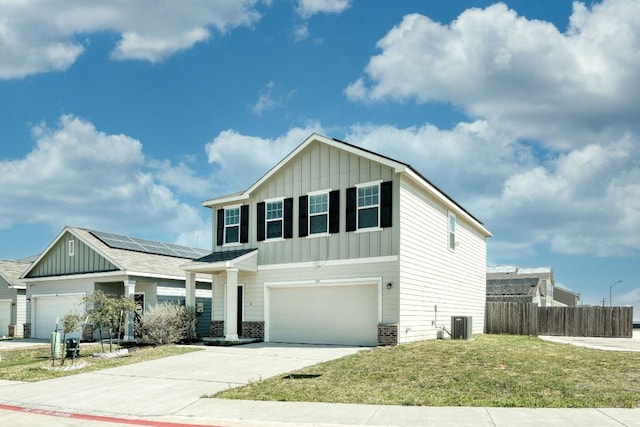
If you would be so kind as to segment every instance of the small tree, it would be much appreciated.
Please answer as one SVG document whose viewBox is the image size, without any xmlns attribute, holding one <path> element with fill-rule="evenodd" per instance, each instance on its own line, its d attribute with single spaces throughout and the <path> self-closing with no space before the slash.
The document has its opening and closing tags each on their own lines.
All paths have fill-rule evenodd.
<svg viewBox="0 0 640 427">
<path fill-rule="evenodd" d="M 85 302 L 93 306 L 88 312 L 89 317 L 93 320 L 94 327 L 98 328 L 103 352 L 104 352 L 104 346 L 102 333 L 103 329 L 107 329 L 109 338 L 109 352 L 113 351 L 113 337 L 116 332 L 119 336 L 124 327 L 125 322 L 129 315 L 135 311 L 135 302 L 131 299 L 124 296 L 119 296 L 112 294 L 106 294 L 99 290 L 84 298 Z"/>
<path fill-rule="evenodd" d="M 63 333 L 62 343 L 63 345 L 62 352 L 63 350 L 63 355 L 61 359 L 61 366 L 64 366 L 66 350 L 67 350 L 66 335 L 73 332 L 78 330 L 82 323 L 82 319 L 80 315 L 76 313 L 69 313 L 62 317 Z M 75 360 L 76 351 L 74 351 L 73 356 L 73 360 Z"/>
</svg>

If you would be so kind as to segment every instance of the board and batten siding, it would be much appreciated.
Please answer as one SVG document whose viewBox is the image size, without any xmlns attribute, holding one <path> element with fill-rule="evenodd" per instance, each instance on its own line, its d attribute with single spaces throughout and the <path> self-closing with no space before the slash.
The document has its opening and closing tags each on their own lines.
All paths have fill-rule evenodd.
<svg viewBox="0 0 640 427">
<path fill-rule="evenodd" d="M 330 280 L 337 284 L 344 280 L 366 278 L 379 278 L 382 282 L 382 323 L 397 323 L 398 315 L 398 261 L 386 261 L 371 263 L 356 263 L 349 265 L 327 265 L 317 268 L 312 266 L 286 267 L 282 269 L 272 268 L 261 270 L 255 273 L 249 272 L 239 272 L 238 283 L 243 286 L 244 303 L 243 308 L 243 320 L 248 321 L 263 321 L 265 313 L 265 283 L 285 281 L 289 282 L 324 281 Z M 214 320 L 224 320 L 224 290 L 226 282 L 226 273 L 221 273 L 214 276 L 213 291 L 213 306 Z M 386 288 L 387 283 L 393 283 L 391 290 Z"/>
<path fill-rule="evenodd" d="M 241 245 L 226 246 L 216 246 L 216 211 L 225 206 L 221 205 L 212 207 L 213 242 L 215 251 L 258 248 L 258 265 L 278 264 L 358 258 L 397 255 L 398 251 L 397 234 L 392 226 L 373 232 L 346 232 L 346 189 L 361 183 L 396 180 L 396 175 L 392 168 L 341 149 L 317 142 L 310 145 L 282 167 L 272 176 L 254 191 L 249 200 L 242 202 L 249 205 L 249 242 Z M 298 237 L 299 215 L 298 201 L 300 196 L 304 196 L 311 192 L 323 190 L 340 190 L 340 232 L 326 236 Z M 274 241 L 257 241 L 257 203 L 273 198 L 293 198 L 293 238 Z M 397 196 L 394 191 L 394 216 L 397 215 Z"/>
<path fill-rule="evenodd" d="M 70 233 L 66 232 L 37 264 L 33 266 L 28 276 L 30 278 L 76 274 L 113 271 L 117 271 L 117 268 L 94 250 Z M 69 256 L 69 241 L 74 239 L 74 252 L 73 256 Z"/>
<path fill-rule="evenodd" d="M 410 179 L 404 178 L 400 181 L 399 196 L 402 207 L 399 214 L 400 228 L 400 302 L 399 339 L 400 343 L 436 337 L 440 325 L 450 329 L 451 316 L 472 316 L 473 333 L 483 333 L 486 290 L 486 238 L 460 215 L 456 215 L 456 240 L 458 244 L 454 251 L 448 248 L 448 207 L 431 197 Z"/>
</svg>

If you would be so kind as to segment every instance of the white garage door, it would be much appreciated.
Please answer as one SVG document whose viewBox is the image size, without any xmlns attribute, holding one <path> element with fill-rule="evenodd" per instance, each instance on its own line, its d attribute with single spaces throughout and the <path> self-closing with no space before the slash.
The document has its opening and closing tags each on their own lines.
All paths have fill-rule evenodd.
<svg viewBox="0 0 640 427">
<path fill-rule="evenodd" d="M 271 287 L 269 293 L 269 340 L 275 342 L 356 345 L 372 346 L 377 344 L 378 303 L 378 285 L 350 285 L 341 286 Z"/>
<path fill-rule="evenodd" d="M 83 299 L 84 295 L 77 294 L 67 295 L 40 296 L 32 297 L 32 310 L 34 314 L 35 324 L 33 328 L 35 338 L 48 339 L 56 327 L 56 319 L 58 319 L 58 326 L 60 331 L 62 331 L 62 325 L 61 320 L 63 316 L 72 312 L 81 314 L 85 312 Z M 67 335 L 67 338 L 73 337 L 76 338 L 80 336 L 79 332 Z"/>
<path fill-rule="evenodd" d="M 8 326 L 11 322 L 11 318 L 12 300 L 0 300 L 0 337 L 4 336 L 8 336 Z"/>
</svg>

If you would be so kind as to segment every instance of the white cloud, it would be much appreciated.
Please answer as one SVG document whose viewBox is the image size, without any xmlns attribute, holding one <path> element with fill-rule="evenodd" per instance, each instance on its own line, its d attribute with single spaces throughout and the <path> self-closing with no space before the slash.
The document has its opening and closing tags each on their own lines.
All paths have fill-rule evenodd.
<svg viewBox="0 0 640 427">
<path fill-rule="evenodd" d="M 265 85 L 260 92 L 258 100 L 252 107 L 252 111 L 259 116 L 266 111 L 271 111 L 278 108 L 282 105 L 282 98 L 278 96 L 274 96 L 274 83 L 275 82 L 271 81 Z"/>
<path fill-rule="evenodd" d="M 174 189 L 179 193 L 185 195 L 198 197 L 202 199 L 210 197 L 213 188 L 209 179 L 197 176 L 195 171 L 186 164 L 182 162 L 175 166 L 168 160 L 158 161 L 150 160 L 148 166 L 153 169 L 155 178 L 161 183 Z"/>
<path fill-rule="evenodd" d="M 302 41 L 307 39 L 310 35 L 310 34 L 307 23 L 302 23 L 304 24 L 299 25 L 294 28 L 294 39 L 297 41 Z"/>
<path fill-rule="evenodd" d="M 640 156 L 639 141 L 637 136 L 628 135 L 614 142 L 594 144 L 574 150 L 545 161 L 534 167 L 525 169 L 508 177 L 499 195 L 483 194 L 475 204 L 483 212 L 487 221 L 495 227 L 497 236 L 504 240 L 529 242 L 533 245 L 546 243 L 555 253 L 570 254 L 589 254 L 599 256 L 622 256 L 640 252 L 640 165 L 637 160 Z"/>
<path fill-rule="evenodd" d="M 303 128 L 299 127 L 290 129 L 286 134 L 272 139 L 249 136 L 240 134 L 233 130 L 227 130 L 222 132 L 206 145 L 205 150 L 208 156 L 209 163 L 215 164 L 214 180 L 218 195 L 223 191 L 233 192 L 245 190 L 255 182 L 314 132 L 323 133 L 320 125 L 316 123 L 311 123 Z"/>
<path fill-rule="evenodd" d="M 158 184 L 153 176 L 145 171 L 145 159 L 140 142 L 125 135 L 111 135 L 98 131 L 91 123 L 73 116 L 63 116 L 54 129 L 44 124 L 34 126 L 33 133 L 36 143 L 34 149 L 24 158 L 0 161 L 0 228 L 9 228 L 17 223 L 41 223 L 59 229 L 66 225 L 80 226 L 124 233 L 165 233 L 177 235 L 185 230 L 204 228 L 204 223 L 197 209 L 180 201 L 168 187 Z"/>
<path fill-rule="evenodd" d="M 371 58 L 363 75 L 344 90 L 351 100 L 373 102 L 386 100 L 427 102 L 436 101 L 456 104 L 472 117 L 484 118 L 515 137 L 539 139 L 545 146 L 560 149 L 589 144 L 593 138 L 617 138 L 619 127 L 637 127 L 640 115 L 640 88 L 637 71 L 640 67 L 640 22 L 640 2 L 632 0 L 606 0 L 589 8 L 575 1 L 569 28 L 564 34 L 550 23 L 521 17 L 501 3 L 482 9 L 468 9 L 447 26 L 418 14 L 408 15 L 376 44 L 382 53 Z"/>
<path fill-rule="evenodd" d="M 298 13 L 302 18 L 307 19 L 316 14 L 323 13 L 328 14 L 330 13 L 339 14 L 343 12 L 351 6 L 351 0 L 299 0 L 297 10 Z"/>
<path fill-rule="evenodd" d="M 181 50 L 187 49 L 210 38 L 214 29 L 223 35 L 235 27 L 252 25 L 261 17 L 255 7 L 258 0 L 223 0 L 214 2 L 203 0 L 180 2 L 165 0 L 143 0 L 132 2 L 123 2 L 116 0 L 89 2 L 78 0 L 25 0 L 18 2 L 0 2 L 0 79 L 18 78 L 33 74 L 55 70 L 65 70 L 72 65 L 85 48 L 75 39 L 79 35 L 106 31 L 119 34 L 121 38 L 111 55 L 116 59 L 131 59 L 158 62 Z"/>
</svg>

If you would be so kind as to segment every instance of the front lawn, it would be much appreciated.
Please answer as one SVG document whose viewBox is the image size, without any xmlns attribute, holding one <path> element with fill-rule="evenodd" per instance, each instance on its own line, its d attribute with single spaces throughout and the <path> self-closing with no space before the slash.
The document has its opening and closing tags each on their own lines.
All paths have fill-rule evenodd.
<svg viewBox="0 0 640 427">
<path fill-rule="evenodd" d="M 50 371 L 42 368 L 52 366 L 50 346 L 0 351 L 0 380 L 28 381 L 32 382 L 93 371 L 156 359 L 200 350 L 192 347 L 169 345 L 154 347 L 139 347 L 125 357 L 111 358 L 94 358 L 93 353 L 102 352 L 100 344 L 87 344 L 83 343 L 80 347 L 81 356 L 75 359 L 74 365 L 85 361 L 87 366 L 79 370 L 63 371 Z M 67 359 L 64 366 L 73 366 L 71 359 Z M 60 366 L 60 360 L 58 359 L 55 366 Z M 104 347 L 108 352 L 108 344 Z"/>
<path fill-rule="evenodd" d="M 478 335 L 472 341 L 454 340 L 433 340 L 392 347 L 381 347 L 362 351 L 353 355 L 215 394 L 210 397 L 257 400 L 327 402 L 396 405 L 518 407 L 624 407 L 640 407 L 640 353 L 595 350 L 543 341 L 535 337 L 499 335 Z"/>
</svg>

